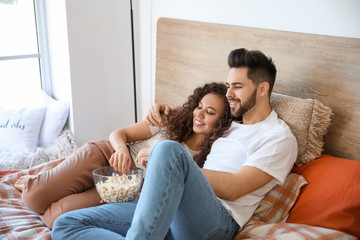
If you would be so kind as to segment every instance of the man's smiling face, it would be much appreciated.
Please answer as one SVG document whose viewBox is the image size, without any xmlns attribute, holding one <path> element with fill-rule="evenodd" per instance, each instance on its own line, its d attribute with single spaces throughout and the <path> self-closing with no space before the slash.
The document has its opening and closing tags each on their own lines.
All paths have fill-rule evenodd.
<svg viewBox="0 0 360 240">
<path fill-rule="evenodd" d="M 247 77 L 248 67 L 241 67 L 239 68 L 231 68 L 228 74 L 227 79 L 225 83 L 228 88 L 228 90 L 226 95 L 230 105 L 231 113 L 233 117 L 237 118 L 243 115 L 256 105 L 257 86 L 252 83 L 254 82 Z"/>
</svg>

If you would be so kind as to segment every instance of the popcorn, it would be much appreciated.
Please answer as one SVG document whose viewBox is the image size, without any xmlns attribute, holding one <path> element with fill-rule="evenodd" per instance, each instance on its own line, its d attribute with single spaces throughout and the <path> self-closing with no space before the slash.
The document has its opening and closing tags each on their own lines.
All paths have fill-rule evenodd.
<svg viewBox="0 0 360 240">
<path fill-rule="evenodd" d="M 133 200 L 137 195 L 140 188 L 140 179 L 135 175 L 121 175 L 113 173 L 106 181 L 101 181 L 96 184 L 96 188 L 102 200 L 109 203 L 114 202 L 127 202 Z"/>
</svg>

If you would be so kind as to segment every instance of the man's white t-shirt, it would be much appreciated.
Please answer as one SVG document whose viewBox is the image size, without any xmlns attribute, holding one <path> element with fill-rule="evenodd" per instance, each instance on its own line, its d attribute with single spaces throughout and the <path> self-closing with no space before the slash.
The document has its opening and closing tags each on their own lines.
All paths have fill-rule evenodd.
<svg viewBox="0 0 360 240">
<path fill-rule="evenodd" d="M 282 184 L 289 173 L 297 157 L 297 142 L 295 137 L 285 122 L 279 119 L 275 111 L 272 111 L 270 115 L 263 121 L 258 123 L 249 125 L 233 122 L 229 130 L 229 134 L 224 137 L 217 139 L 213 144 L 211 150 L 204 164 L 204 169 L 233 173 L 243 166 L 253 166 L 269 174 L 274 177 L 269 183 L 253 192 L 237 199 L 236 201 L 229 201 L 218 198 L 223 205 L 242 228 L 249 219 L 266 193 L 272 189 L 276 184 Z"/>
</svg>

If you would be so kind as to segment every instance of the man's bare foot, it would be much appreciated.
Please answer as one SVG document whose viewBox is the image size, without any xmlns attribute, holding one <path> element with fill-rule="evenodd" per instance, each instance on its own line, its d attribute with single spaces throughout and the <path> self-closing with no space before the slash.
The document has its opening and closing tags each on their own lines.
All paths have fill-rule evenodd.
<svg viewBox="0 0 360 240">
<path fill-rule="evenodd" d="M 16 182 L 14 186 L 17 189 L 22 192 L 23 189 L 25 184 L 28 180 L 33 178 L 37 176 L 35 175 L 23 175 L 25 176 L 21 176 Z"/>
</svg>

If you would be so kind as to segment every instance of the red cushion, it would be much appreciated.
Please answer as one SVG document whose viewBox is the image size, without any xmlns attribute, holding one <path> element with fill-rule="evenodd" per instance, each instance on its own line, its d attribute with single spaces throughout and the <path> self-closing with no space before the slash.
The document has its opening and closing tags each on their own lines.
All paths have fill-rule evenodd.
<svg viewBox="0 0 360 240">
<path fill-rule="evenodd" d="M 323 155 L 311 163 L 293 169 L 293 172 L 303 176 L 309 182 L 308 186 L 304 187 L 296 203 L 290 211 L 287 222 L 294 223 L 299 223 L 328 228 L 344 232 L 355 236 L 360 239 L 360 161 L 350 160 L 327 155 Z"/>
</svg>

